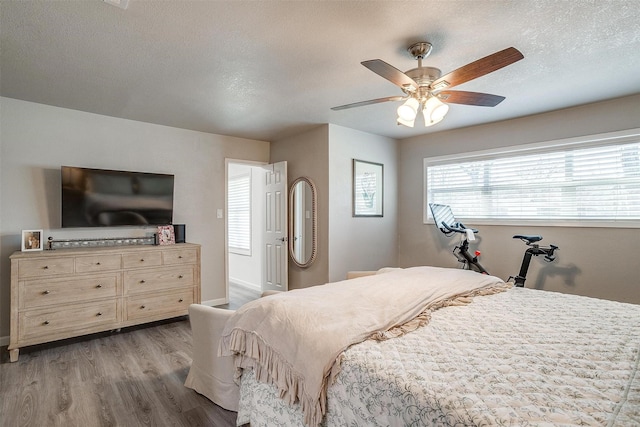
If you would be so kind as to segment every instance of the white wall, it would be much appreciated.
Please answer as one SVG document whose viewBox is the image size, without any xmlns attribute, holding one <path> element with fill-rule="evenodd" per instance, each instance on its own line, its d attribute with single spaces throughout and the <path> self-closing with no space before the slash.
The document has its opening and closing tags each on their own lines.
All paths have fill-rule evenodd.
<svg viewBox="0 0 640 427">
<path fill-rule="evenodd" d="M 425 264 L 448 266 L 458 265 L 451 251 L 458 240 L 446 238 L 434 225 L 422 223 L 423 186 L 423 158 L 458 153 L 630 129 L 640 127 L 640 94 L 618 99 L 562 110 L 501 122 L 426 135 L 400 141 L 399 202 L 399 264 L 404 267 Z M 544 237 L 543 244 L 554 243 L 560 247 L 557 261 L 549 265 L 539 258 L 533 258 L 526 285 L 530 287 L 636 303 L 640 303 L 640 282 L 635 264 L 640 238 L 640 229 L 561 227 L 527 227 L 489 226 L 481 225 L 478 243 L 473 247 L 482 250 L 481 262 L 491 273 L 505 279 L 518 273 L 525 246 L 521 241 L 512 239 L 513 234 L 540 234 Z"/>
<path fill-rule="evenodd" d="M 225 297 L 224 219 L 216 219 L 216 209 L 225 209 L 225 158 L 243 159 L 264 162 L 269 159 L 269 143 L 192 131 L 121 119 L 4 98 L 0 98 L 0 139 L 1 143 L 0 176 L 0 338 L 9 334 L 10 254 L 20 248 L 20 234 L 22 229 L 44 229 L 44 236 L 57 238 L 130 237 L 151 234 L 153 230 L 138 228 L 96 229 L 60 229 L 60 165 L 167 173 L 175 174 L 174 222 L 186 224 L 187 241 L 202 244 L 202 301 L 223 301 Z"/>
<path fill-rule="evenodd" d="M 344 280 L 349 270 L 373 270 L 397 264 L 398 208 L 398 166 L 397 142 L 393 139 L 358 131 L 335 125 L 329 125 L 329 273 L 329 281 Z M 384 182 L 383 217 L 352 217 L 352 211 L 353 159 L 383 164 Z"/>
</svg>

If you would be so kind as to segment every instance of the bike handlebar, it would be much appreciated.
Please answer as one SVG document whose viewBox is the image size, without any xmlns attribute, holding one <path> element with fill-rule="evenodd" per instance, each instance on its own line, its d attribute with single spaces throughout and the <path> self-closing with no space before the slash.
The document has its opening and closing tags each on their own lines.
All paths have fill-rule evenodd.
<svg viewBox="0 0 640 427">
<path fill-rule="evenodd" d="M 556 256 L 555 257 L 554 252 L 557 248 L 558 250 L 558 246 L 551 244 L 549 248 L 546 248 L 544 249 L 546 253 L 544 258 L 545 258 L 546 261 L 551 262 L 555 260 Z"/>
<path fill-rule="evenodd" d="M 476 229 L 471 228 L 467 228 L 464 224 L 457 222 L 451 225 L 445 224 L 447 223 L 441 222 L 442 226 L 446 228 L 447 230 L 451 232 L 466 233 L 466 230 L 469 229 L 473 231 L 473 233 L 478 233 L 478 230 Z"/>
</svg>

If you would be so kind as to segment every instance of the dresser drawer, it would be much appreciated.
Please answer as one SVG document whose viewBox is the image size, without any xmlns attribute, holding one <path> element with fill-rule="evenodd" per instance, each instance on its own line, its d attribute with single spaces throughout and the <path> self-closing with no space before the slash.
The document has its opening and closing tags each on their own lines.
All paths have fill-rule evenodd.
<svg viewBox="0 0 640 427">
<path fill-rule="evenodd" d="M 115 299 L 96 303 L 87 303 L 63 306 L 52 308 L 24 311 L 20 313 L 19 330 L 20 338 L 26 340 L 44 336 L 49 340 L 58 339 L 68 335 L 73 336 L 77 334 L 100 330 L 116 324 L 118 320 L 117 311 L 117 302 Z"/>
<path fill-rule="evenodd" d="M 89 276 L 81 278 L 55 279 L 43 279 L 24 281 L 20 289 L 19 304 L 20 309 L 29 308 L 40 307 L 105 298 L 115 298 L 117 295 L 117 285 L 120 275 L 116 273 L 109 275 L 93 276 Z"/>
<path fill-rule="evenodd" d="M 121 254 L 101 254 L 103 255 L 81 256 L 75 257 L 75 271 L 78 273 L 84 273 L 117 270 L 121 269 L 122 259 Z"/>
<path fill-rule="evenodd" d="M 7 348 L 11 362 L 17 362 L 20 348 L 33 345 L 186 315 L 190 304 L 201 302 L 200 246 L 196 244 L 181 243 L 169 246 L 127 245 L 122 247 L 110 246 L 83 247 L 33 252 L 16 251 L 10 256 L 11 270 L 11 288 L 7 298 L 10 302 L 9 342 Z"/>
<path fill-rule="evenodd" d="M 143 252 L 139 252 L 127 254 L 123 254 L 123 268 L 128 269 L 128 268 L 145 267 L 162 266 L 162 253 L 159 251 L 145 251 Z"/>
<path fill-rule="evenodd" d="M 180 266 L 150 269 L 127 271 L 124 272 L 124 282 L 125 294 L 130 294 L 142 292 L 146 292 L 163 289 L 174 288 L 192 287 L 194 284 L 194 266 L 186 265 L 188 266 Z"/>
<path fill-rule="evenodd" d="M 197 253 L 196 249 L 173 249 L 171 250 L 166 250 L 162 251 L 163 260 L 163 264 L 167 265 L 182 264 L 191 264 L 197 262 Z"/>
<path fill-rule="evenodd" d="M 144 318 L 166 318 L 179 316 L 188 314 L 188 306 L 193 303 L 193 289 L 185 289 L 180 291 L 167 292 L 151 296 L 143 296 L 143 295 L 127 298 L 126 307 L 126 320 L 136 320 Z"/>
<path fill-rule="evenodd" d="M 41 258 L 19 260 L 18 267 L 18 273 L 19 279 L 34 277 L 43 277 L 52 276 L 60 274 L 72 274 L 74 271 L 74 257 L 50 257 L 46 258 Z"/>
</svg>

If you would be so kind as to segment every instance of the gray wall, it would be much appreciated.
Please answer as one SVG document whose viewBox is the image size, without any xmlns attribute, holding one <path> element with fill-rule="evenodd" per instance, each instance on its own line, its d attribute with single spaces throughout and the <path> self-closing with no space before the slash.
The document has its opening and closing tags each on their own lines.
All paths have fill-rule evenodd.
<svg viewBox="0 0 640 427">
<path fill-rule="evenodd" d="M 329 248 L 329 281 L 344 280 L 347 272 L 353 270 L 374 270 L 387 266 L 397 266 L 398 208 L 398 192 L 397 170 L 398 159 L 397 142 L 393 139 L 375 135 L 335 125 L 329 125 L 329 217 L 330 225 Z M 353 158 L 383 164 L 384 180 L 383 217 L 352 217 L 352 162 Z"/>
<path fill-rule="evenodd" d="M 630 129 L 640 128 L 640 94 L 603 102 L 496 123 L 431 134 L 399 141 L 399 185 L 399 265 L 404 267 L 425 264 L 444 266 L 457 266 L 456 258 L 450 253 L 458 239 L 444 237 L 433 224 L 423 224 L 422 215 L 423 193 L 423 158 L 458 153 Z M 474 247 L 482 250 L 481 261 L 491 273 L 505 279 L 518 272 L 525 246 L 521 241 L 512 239 L 513 234 L 540 234 L 544 236 L 543 244 L 554 243 L 560 247 L 556 263 L 548 264 L 534 257 L 529 271 L 527 286 L 556 291 L 635 303 L 640 303 L 640 275 L 635 264 L 640 240 L 640 228 L 612 228 L 487 226 L 483 224 L 480 228 L 479 240 Z"/>
<path fill-rule="evenodd" d="M 299 176 L 308 176 L 316 184 L 318 195 L 318 255 L 316 261 L 306 270 L 289 263 L 289 289 L 295 289 L 345 279 L 347 271 L 376 269 L 397 264 L 397 149 L 395 140 L 334 125 L 323 125 L 315 129 L 294 137 L 271 143 L 271 162 L 287 160 L 289 185 Z M 384 218 L 353 218 L 352 213 L 352 158 L 384 164 Z"/>
<path fill-rule="evenodd" d="M 0 186 L 0 337 L 6 337 L 9 332 L 10 266 L 9 255 L 20 248 L 21 229 L 44 229 L 44 237 L 71 238 L 133 237 L 153 234 L 153 229 L 134 228 L 100 229 L 60 229 L 60 165 L 168 173 L 175 174 L 174 222 L 186 224 L 187 241 L 202 244 L 202 301 L 225 301 L 225 238 L 224 219 L 216 219 L 216 209 L 225 209 L 225 158 L 243 159 L 264 162 L 269 160 L 269 143 L 167 127 L 70 110 L 0 97 L 0 139 L 1 143 Z"/>
<path fill-rule="evenodd" d="M 312 265 L 307 268 L 301 268 L 289 261 L 289 289 L 297 289 L 329 282 L 329 258 L 328 254 L 329 228 L 329 192 L 328 125 L 323 125 L 299 135 L 271 143 L 271 163 L 282 161 L 287 161 L 288 189 L 296 178 L 304 176 L 310 178 L 314 183 L 317 189 L 318 231 L 317 242 L 318 250 L 316 259 Z"/>
<path fill-rule="evenodd" d="M 289 184 L 298 176 L 309 176 L 318 186 L 319 249 L 317 262 L 306 271 L 290 265 L 290 289 L 343 279 L 347 271 L 375 269 L 389 265 L 407 266 L 429 264 L 447 266 L 457 265 L 450 251 L 454 242 L 437 232 L 433 224 L 422 224 L 422 158 L 607 132 L 640 127 L 640 95 L 497 123 L 426 135 L 397 142 L 393 140 L 333 125 L 324 125 L 301 135 L 272 143 L 264 142 L 203 133 L 114 118 L 4 98 L 0 98 L 0 323 L 0 337 L 8 336 L 10 283 L 9 254 L 19 249 L 21 229 L 45 229 L 45 237 L 64 238 L 123 237 L 147 235 L 154 231 L 137 228 L 60 230 L 59 167 L 65 165 L 171 173 L 176 174 L 175 223 L 187 223 L 187 240 L 202 244 L 202 296 L 204 301 L 220 301 L 225 299 L 224 243 L 224 220 L 215 218 L 216 209 L 224 209 L 225 157 L 261 162 L 288 160 Z M 640 284 L 634 263 L 640 229 L 482 226 L 478 246 L 483 252 L 482 261 L 492 273 L 504 278 L 517 273 L 523 251 L 523 244 L 510 238 L 515 233 L 539 233 L 546 237 L 543 242 L 557 244 L 561 249 L 556 264 L 543 264 L 534 258 L 527 286 L 610 299 L 640 303 Z M 351 213 L 351 158 L 383 163 L 385 175 L 384 218 L 352 218 Z"/>
</svg>

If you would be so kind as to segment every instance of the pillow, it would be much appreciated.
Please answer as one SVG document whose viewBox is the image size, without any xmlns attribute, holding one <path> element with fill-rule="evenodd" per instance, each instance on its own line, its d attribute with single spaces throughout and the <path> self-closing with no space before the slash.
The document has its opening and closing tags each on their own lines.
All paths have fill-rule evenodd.
<svg viewBox="0 0 640 427">
<path fill-rule="evenodd" d="M 401 270 L 403 268 L 388 267 L 384 267 L 380 269 L 374 274 L 380 274 L 388 272 L 397 270 Z"/>
</svg>

